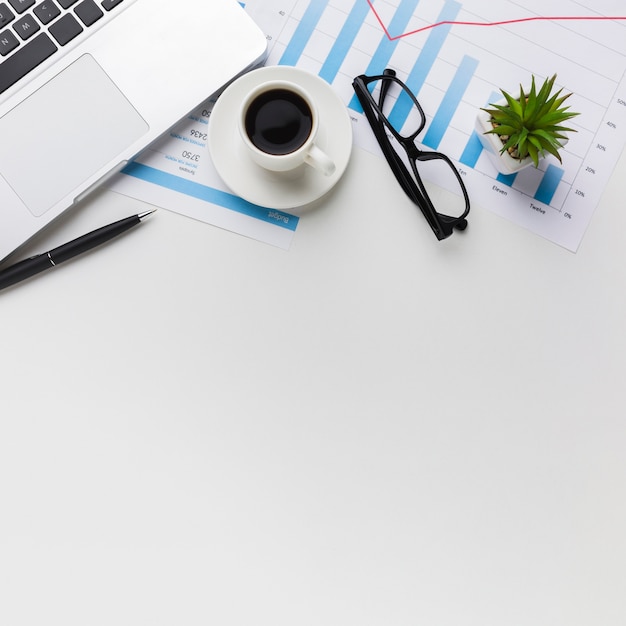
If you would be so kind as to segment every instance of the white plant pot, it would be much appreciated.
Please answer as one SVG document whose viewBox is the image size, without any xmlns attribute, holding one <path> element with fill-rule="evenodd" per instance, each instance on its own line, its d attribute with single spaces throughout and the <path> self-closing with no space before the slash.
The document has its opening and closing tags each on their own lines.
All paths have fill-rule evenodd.
<svg viewBox="0 0 626 626">
<path fill-rule="evenodd" d="M 485 134 L 493 128 L 490 120 L 490 116 L 487 112 L 480 110 L 476 118 L 475 127 L 479 138 L 485 150 L 496 168 L 500 173 L 508 175 L 513 174 L 533 164 L 532 158 L 529 156 L 521 160 L 513 157 L 507 152 L 501 153 L 502 145 L 502 141 L 498 135 L 491 133 Z"/>
</svg>

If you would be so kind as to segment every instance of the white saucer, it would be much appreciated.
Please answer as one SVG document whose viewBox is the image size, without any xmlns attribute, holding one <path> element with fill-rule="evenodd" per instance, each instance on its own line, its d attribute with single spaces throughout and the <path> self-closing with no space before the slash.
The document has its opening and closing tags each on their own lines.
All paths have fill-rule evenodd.
<svg viewBox="0 0 626 626">
<path fill-rule="evenodd" d="M 290 66 L 268 66 L 249 72 L 232 83 L 216 101 L 209 120 L 208 133 L 208 145 L 215 168 L 226 185 L 236 194 L 254 204 L 275 209 L 291 209 L 304 206 L 322 197 L 339 181 L 347 166 L 352 148 L 352 126 L 346 107 L 327 82 L 313 74 Z M 293 81 L 304 86 L 319 107 L 320 127 L 316 143 L 335 161 L 336 169 L 332 175 L 326 176 L 308 166 L 303 166 L 301 175 L 295 178 L 267 171 L 253 162 L 241 140 L 237 126 L 237 117 L 240 104 L 247 93 L 259 83 L 276 79 Z"/>
</svg>

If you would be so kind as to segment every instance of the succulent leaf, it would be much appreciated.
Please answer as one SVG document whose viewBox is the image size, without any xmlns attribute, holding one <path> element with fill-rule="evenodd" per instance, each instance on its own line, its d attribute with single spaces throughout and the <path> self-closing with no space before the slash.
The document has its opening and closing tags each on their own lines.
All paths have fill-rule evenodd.
<svg viewBox="0 0 626 626">
<path fill-rule="evenodd" d="M 483 110 L 489 114 L 493 127 L 485 133 L 501 136 L 503 143 L 501 152 L 508 152 L 520 160 L 530 156 L 535 166 L 538 166 L 539 158 L 551 154 L 561 161 L 559 150 L 562 146 L 561 141 L 567 137 L 562 133 L 577 132 L 573 129 L 561 125 L 566 121 L 580 114 L 570 111 L 570 106 L 563 106 L 572 93 L 562 94 L 562 87 L 553 93 L 556 74 L 543 81 L 538 91 L 534 75 L 532 76 L 530 88 L 526 91 L 520 84 L 520 94 L 515 97 L 503 90 L 501 92 L 504 98 L 505 104 L 491 104 Z"/>
</svg>

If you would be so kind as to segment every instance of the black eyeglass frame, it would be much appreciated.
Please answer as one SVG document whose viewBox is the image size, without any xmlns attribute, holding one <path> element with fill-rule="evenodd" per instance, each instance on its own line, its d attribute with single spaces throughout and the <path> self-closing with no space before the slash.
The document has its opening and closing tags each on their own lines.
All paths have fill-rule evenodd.
<svg viewBox="0 0 626 626">
<path fill-rule="evenodd" d="M 417 136 L 422 132 L 426 123 L 426 118 L 421 106 L 412 92 L 396 75 L 395 70 L 387 68 L 382 75 L 371 76 L 359 75 L 353 81 L 353 88 L 384 155 L 397 180 L 409 198 L 419 207 L 439 241 L 450 236 L 454 230 L 465 230 L 470 209 L 469 195 L 457 169 L 449 158 L 442 153 L 434 151 L 423 151 L 418 148 L 415 141 Z M 465 202 L 465 209 L 461 216 L 454 217 L 439 213 L 435 208 L 428 194 L 417 168 L 417 161 L 427 161 L 435 159 L 442 160 L 450 167 L 458 182 Z M 403 136 L 393 126 L 383 112 L 383 103 L 392 83 L 396 83 L 411 99 L 421 117 L 418 129 L 408 136 Z M 412 171 L 412 175 L 390 141 L 385 129 L 389 131 L 405 151 Z M 378 103 L 367 86 L 378 81 L 381 85 Z"/>
</svg>

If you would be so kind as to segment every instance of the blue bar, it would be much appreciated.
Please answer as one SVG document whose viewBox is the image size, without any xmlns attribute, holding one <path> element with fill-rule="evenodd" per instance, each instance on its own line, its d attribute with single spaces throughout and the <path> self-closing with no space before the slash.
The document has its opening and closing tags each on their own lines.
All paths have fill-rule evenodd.
<svg viewBox="0 0 626 626">
<path fill-rule="evenodd" d="M 432 149 L 437 149 L 459 106 L 478 65 L 478 61 L 465 55 L 462 61 L 456 72 L 452 82 L 445 95 L 434 117 L 424 138 L 423 143 Z"/>
<path fill-rule="evenodd" d="M 497 177 L 497 181 L 501 183 L 510 187 L 512 187 L 514 183 L 518 173 L 508 174 L 499 173 Z"/>
<path fill-rule="evenodd" d="M 451 25 L 443 25 L 432 29 L 428 38 L 413 68 L 406 81 L 407 85 L 417 97 L 440 52 L 451 29 Z M 401 95 L 395 105 L 389 118 L 395 128 L 402 128 L 412 108 L 412 103 L 409 97 Z M 461 8 L 461 4 L 453 0 L 449 0 L 445 4 L 436 22 L 455 20 Z"/>
<path fill-rule="evenodd" d="M 483 150 L 483 146 L 475 130 L 470 137 L 462 154 L 460 160 L 460 162 L 469 167 L 474 169 Z M 494 102 L 500 99 L 500 94 L 493 91 L 486 105 L 487 108 L 490 103 Z"/>
<path fill-rule="evenodd" d="M 222 207 L 277 226 L 295 232 L 299 219 L 298 217 L 279 211 L 258 206 L 247 201 L 235 195 L 191 181 L 179 177 L 133 161 L 121 171 L 125 174 L 149 182 Z"/>
<path fill-rule="evenodd" d="M 563 170 L 551 164 L 550 164 L 547 169 L 535 195 L 535 199 L 547 205 L 551 203 L 564 174 Z"/>
<path fill-rule="evenodd" d="M 279 62 L 280 65 L 284 65 L 295 66 L 299 60 L 304 50 L 316 28 L 321 17 L 328 4 L 329 0 L 311 0 L 309 5 Z"/>
<path fill-rule="evenodd" d="M 320 71 L 319 76 L 323 79 L 332 84 L 338 73 L 340 68 L 353 44 L 356 37 L 370 11 L 368 3 L 364 0 L 355 0 L 355 3 L 335 42 Z"/>
<path fill-rule="evenodd" d="M 391 40 L 384 34 L 364 73 L 368 75 L 376 75 L 381 74 L 388 64 L 400 40 L 401 39 Z M 392 36 L 404 33 L 419 3 L 419 0 L 403 0 L 397 9 L 387 29 Z M 355 95 L 349 104 L 349 108 L 357 112 L 362 112 L 362 108 Z M 369 6 L 365 0 L 362 0 L 363 4 Z"/>
<path fill-rule="evenodd" d="M 461 163 L 471 168 L 475 168 L 478 160 L 483 150 L 483 146 L 475 130 L 470 137 L 459 160 Z"/>
</svg>

